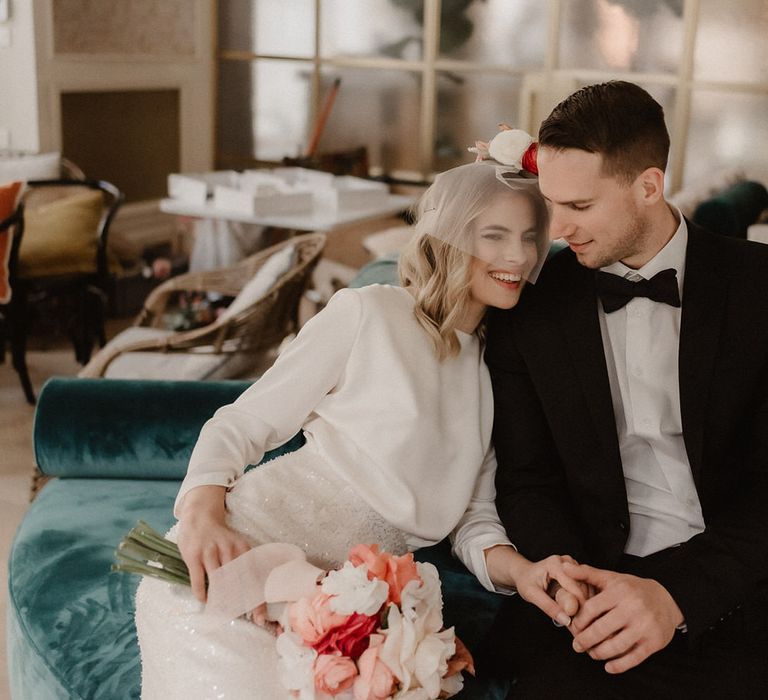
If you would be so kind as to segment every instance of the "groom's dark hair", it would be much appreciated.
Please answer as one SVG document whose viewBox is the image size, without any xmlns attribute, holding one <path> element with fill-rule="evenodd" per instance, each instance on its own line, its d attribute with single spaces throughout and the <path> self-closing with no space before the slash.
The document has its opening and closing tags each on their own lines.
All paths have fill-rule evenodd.
<svg viewBox="0 0 768 700">
<path fill-rule="evenodd" d="M 560 150 L 572 148 L 601 154 L 603 158 L 603 173 L 631 183 L 641 172 L 650 167 L 666 170 L 669 147 L 669 138 L 661 105 L 647 92 L 636 84 L 624 81 L 612 81 L 584 87 L 562 101 L 542 123 L 539 133 L 539 146 Z"/>
</svg>

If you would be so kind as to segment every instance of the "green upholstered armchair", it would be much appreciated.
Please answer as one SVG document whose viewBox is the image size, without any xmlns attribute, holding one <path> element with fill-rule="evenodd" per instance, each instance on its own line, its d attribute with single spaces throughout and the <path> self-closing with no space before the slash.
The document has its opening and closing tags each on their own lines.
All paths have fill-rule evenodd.
<svg viewBox="0 0 768 700">
<path fill-rule="evenodd" d="M 10 684 L 14 700 L 114 699 L 140 698 L 140 663 L 133 618 L 136 576 L 109 572 L 116 543 L 141 518 L 161 531 L 173 525 L 172 505 L 200 428 L 219 406 L 232 401 L 248 386 L 248 382 L 226 381 L 219 382 L 54 378 L 43 387 L 39 397 L 34 427 L 34 444 L 37 463 L 42 472 L 53 477 L 34 500 L 18 531 L 10 555 L 7 641 Z M 437 564 L 443 581 L 446 625 L 453 625 L 471 651 L 479 648 L 498 607 L 499 597 L 485 591 L 468 571 L 452 557 L 446 542 L 418 552 L 416 557 Z M 506 685 L 485 680 L 469 682 L 461 698 L 490 700 L 505 697 Z M 304 438 L 297 436 L 291 442 L 264 458 L 298 447 Z"/>
</svg>

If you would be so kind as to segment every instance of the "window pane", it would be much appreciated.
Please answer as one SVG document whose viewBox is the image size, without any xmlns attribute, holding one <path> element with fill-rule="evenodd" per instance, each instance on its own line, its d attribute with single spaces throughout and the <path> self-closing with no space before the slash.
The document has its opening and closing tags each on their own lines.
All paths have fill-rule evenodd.
<svg viewBox="0 0 768 700">
<path fill-rule="evenodd" d="M 725 3 L 719 0 L 701 0 L 695 55 L 695 73 L 697 79 L 732 81 L 768 81 L 768 4 L 763 0 L 743 0 Z"/>
<path fill-rule="evenodd" d="M 419 172 L 419 133 L 421 78 L 419 74 L 404 71 L 353 69 L 328 71 L 324 74 L 322 92 L 325 96 L 335 77 L 341 77 L 341 86 L 331 114 L 326 124 L 318 149 L 322 152 L 349 150 L 362 146 L 367 146 L 370 166 L 391 174 L 395 171 Z"/>
<path fill-rule="evenodd" d="M 252 62 L 224 61 L 220 62 L 218 142 L 220 153 L 228 155 L 252 156 L 259 159 L 280 161 L 284 156 L 294 157 L 302 153 L 306 145 L 307 123 L 310 106 L 312 64 L 293 61 L 261 60 Z"/>
<path fill-rule="evenodd" d="M 661 0 L 564 0 L 561 27 L 560 67 L 599 69 L 615 71 L 635 71 L 675 73 L 681 61 L 683 42 L 682 3 Z"/>
<path fill-rule="evenodd" d="M 768 141 L 768 120 L 764 117 L 768 112 L 768 97 L 763 95 L 739 94 L 708 91 L 694 93 L 688 139 L 684 183 L 691 184 L 724 168 L 737 167 L 744 170 L 748 177 L 768 182 L 768 161 L 765 156 L 765 145 Z"/>
<path fill-rule="evenodd" d="M 440 54 L 447 58 L 464 60 L 516 67 L 540 67 L 544 65 L 547 41 L 549 4 L 538 0 L 487 0 L 483 2 L 473 2 L 463 11 L 458 11 L 448 2 L 442 2 Z"/>
<path fill-rule="evenodd" d="M 323 0 L 321 4 L 321 55 L 326 56 L 384 56 L 409 60 L 418 60 L 422 57 L 423 11 L 421 2 L 404 2 L 400 0 Z"/>
<path fill-rule="evenodd" d="M 218 0 L 219 47 L 223 50 L 239 50 L 268 55 L 310 57 L 314 54 L 315 3 L 311 0 L 282 0 L 278 3 L 273 0 Z"/>
<path fill-rule="evenodd" d="M 434 169 L 438 172 L 464 163 L 472 162 L 474 155 L 466 150 L 478 140 L 487 141 L 498 132 L 498 123 L 505 122 L 515 127 L 520 123 L 518 114 L 521 79 L 514 77 L 472 73 L 466 74 L 444 72 L 438 74 L 437 117 Z"/>
</svg>

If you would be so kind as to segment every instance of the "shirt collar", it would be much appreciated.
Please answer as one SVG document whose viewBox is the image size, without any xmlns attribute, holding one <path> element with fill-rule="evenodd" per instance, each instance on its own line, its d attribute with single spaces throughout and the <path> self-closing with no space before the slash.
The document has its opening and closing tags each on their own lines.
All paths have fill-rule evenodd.
<svg viewBox="0 0 768 700">
<path fill-rule="evenodd" d="M 685 258 L 688 236 L 687 226 L 684 217 L 677 207 L 670 204 L 672 210 L 679 222 L 677 229 L 669 241 L 653 258 L 640 268 L 636 270 L 629 267 L 619 261 L 599 269 L 603 271 L 623 277 L 633 277 L 637 274 L 645 279 L 649 279 L 662 270 L 672 268 L 676 270 L 679 290 L 682 296 L 682 286 L 685 269 Z"/>
</svg>

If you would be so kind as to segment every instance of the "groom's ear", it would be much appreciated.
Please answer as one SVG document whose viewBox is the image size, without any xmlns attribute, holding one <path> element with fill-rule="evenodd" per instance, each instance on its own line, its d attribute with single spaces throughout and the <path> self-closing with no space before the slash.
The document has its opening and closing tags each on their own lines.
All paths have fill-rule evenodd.
<svg viewBox="0 0 768 700">
<path fill-rule="evenodd" d="M 664 189 L 664 172 L 660 169 L 656 167 L 649 167 L 638 175 L 633 185 L 633 188 L 639 204 L 650 206 L 654 205 L 663 199 Z"/>
</svg>

